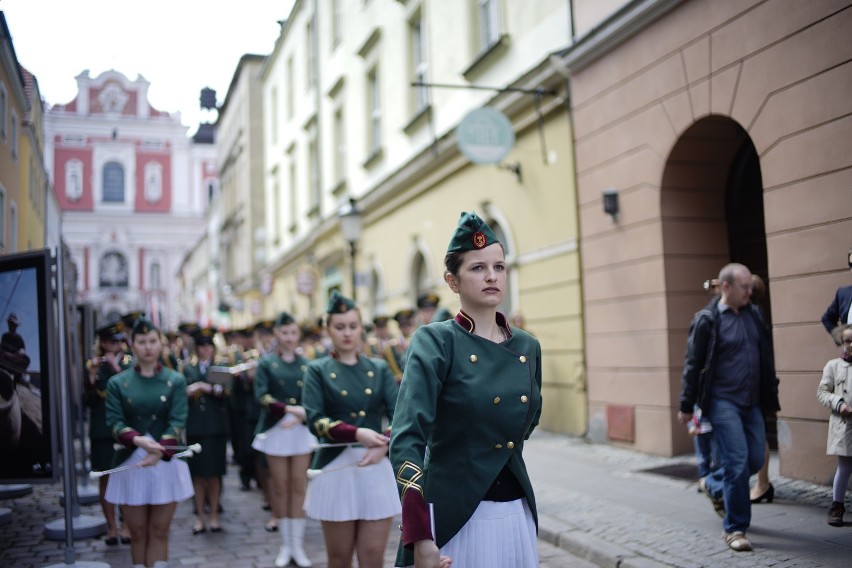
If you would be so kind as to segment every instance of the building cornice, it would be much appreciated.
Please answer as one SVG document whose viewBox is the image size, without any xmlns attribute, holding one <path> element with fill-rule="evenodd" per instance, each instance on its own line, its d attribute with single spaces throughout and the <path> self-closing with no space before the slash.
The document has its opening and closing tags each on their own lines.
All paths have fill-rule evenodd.
<svg viewBox="0 0 852 568">
<path fill-rule="evenodd" d="M 558 54 L 572 74 L 579 71 L 614 49 L 618 46 L 639 33 L 683 3 L 685 0 L 634 0 L 615 12 L 600 24 L 579 38 L 568 48 Z"/>
</svg>

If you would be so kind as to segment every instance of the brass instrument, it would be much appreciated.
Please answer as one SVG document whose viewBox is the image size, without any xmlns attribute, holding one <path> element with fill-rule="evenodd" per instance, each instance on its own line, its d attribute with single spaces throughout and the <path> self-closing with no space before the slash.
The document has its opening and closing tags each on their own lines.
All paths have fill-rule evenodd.
<svg viewBox="0 0 852 568">
<path fill-rule="evenodd" d="M 259 359 L 253 359 L 248 361 L 231 366 L 219 365 L 213 365 L 207 368 L 207 381 L 214 384 L 221 384 L 225 385 L 230 384 L 234 377 L 244 372 L 257 367 Z"/>
</svg>

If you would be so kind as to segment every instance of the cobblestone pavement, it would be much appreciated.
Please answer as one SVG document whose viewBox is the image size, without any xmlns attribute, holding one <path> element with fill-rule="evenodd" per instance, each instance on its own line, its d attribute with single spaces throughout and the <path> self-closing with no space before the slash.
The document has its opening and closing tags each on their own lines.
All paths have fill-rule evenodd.
<svg viewBox="0 0 852 568">
<path fill-rule="evenodd" d="M 229 465 L 229 474 L 224 478 L 223 513 L 220 517 L 224 532 L 193 535 L 191 531 L 194 519 L 191 501 L 180 502 L 172 526 L 169 555 L 171 567 L 194 566 L 209 568 L 271 568 L 280 543 L 279 533 L 266 532 L 263 525 L 269 514 L 263 510 L 260 490 L 240 491 L 236 467 Z M 61 483 L 49 485 L 34 485 L 31 495 L 0 502 L 0 506 L 12 510 L 12 521 L 0 528 L 0 568 L 37 568 L 66 562 L 65 542 L 47 540 L 43 535 L 45 523 L 64 518 L 64 509 L 60 506 Z M 74 559 L 81 564 L 87 561 L 104 562 L 115 568 L 131 568 L 129 545 L 106 546 L 100 538 L 79 540 L 74 543 Z M 541 566 L 548 568 L 593 568 L 594 564 L 576 557 L 564 549 L 540 540 Z M 308 519 L 305 548 L 316 568 L 323 568 L 327 566 L 320 523 Z M 398 531 L 392 531 L 385 554 L 385 566 L 393 567 L 398 539 Z M 100 518 L 100 506 L 95 504 L 80 507 L 81 514 Z M 395 519 L 393 526 L 399 525 L 399 519 Z"/>
</svg>

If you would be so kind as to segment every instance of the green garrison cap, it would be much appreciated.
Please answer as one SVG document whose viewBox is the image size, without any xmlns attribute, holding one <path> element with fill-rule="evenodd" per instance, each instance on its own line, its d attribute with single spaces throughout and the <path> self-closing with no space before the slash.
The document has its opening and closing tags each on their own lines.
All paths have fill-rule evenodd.
<svg viewBox="0 0 852 568">
<path fill-rule="evenodd" d="M 417 300 L 417 307 L 420 308 L 437 307 L 440 302 L 440 297 L 436 293 L 432 292 L 428 292 L 420 295 Z"/>
<path fill-rule="evenodd" d="M 459 222 L 448 247 L 447 252 L 462 252 L 472 250 L 478 250 L 499 242 L 492 230 L 482 219 L 473 212 L 462 212 L 460 218 Z"/>
<path fill-rule="evenodd" d="M 215 329 L 211 327 L 206 327 L 201 329 L 195 333 L 193 338 L 196 346 L 209 345 L 214 345 L 214 337 L 216 333 Z"/>
<path fill-rule="evenodd" d="M 345 313 L 357 307 L 351 299 L 345 297 L 336 290 L 330 296 L 327 308 L 327 314 Z"/>
<path fill-rule="evenodd" d="M 141 335 L 147 334 L 152 331 L 158 331 L 157 327 L 148 319 L 143 316 L 136 319 L 132 326 L 132 336 Z"/>
<path fill-rule="evenodd" d="M 295 323 L 295 319 L 287 312 L 281 312 L 277 317 L 275 321 L 275 326 L 277 327 L 291 324 Z"/>
</svg>

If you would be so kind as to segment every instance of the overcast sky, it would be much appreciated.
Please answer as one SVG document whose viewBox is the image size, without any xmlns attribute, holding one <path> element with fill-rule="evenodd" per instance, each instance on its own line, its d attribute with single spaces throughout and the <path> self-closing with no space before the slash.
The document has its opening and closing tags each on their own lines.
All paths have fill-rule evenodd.
<svg viewBox="0 0 852 568">
<path fill-rule="evenodd" d="M 133 80 L 140 74 L 149 82 L 149 102 L 158 110 L 181 113 L 183 122 L 192 134 L 203 115 L 199 108 L 199 92 L 205 85 L 217 90 L 217 103 L 222 104 L 240 56 L 249 53 L 267 55 L 272 51 L 280 29 L 276 21 L 287 17 L 294 0 L 243 0 L 236 2 L 225 0 L 0 0 L 0 9 L 4 12 L 19 62 L 37 77 L 43 98 L 49 105 L 69 103 L 76 95 L 76 76 L 88 68 L 93 78 L 106 70 L 115 69 Z"/>
</svg>

